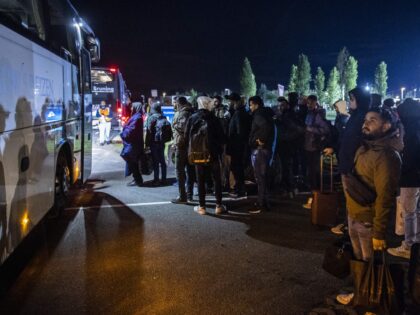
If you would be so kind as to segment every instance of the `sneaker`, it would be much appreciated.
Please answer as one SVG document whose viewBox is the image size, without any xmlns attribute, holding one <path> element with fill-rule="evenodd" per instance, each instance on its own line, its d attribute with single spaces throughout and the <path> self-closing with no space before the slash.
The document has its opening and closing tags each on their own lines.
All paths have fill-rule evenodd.
<svg viewBox="0 0 420 315">
<path fill-rule="evenodd" d="M 138 182 L 134 180 L 130 181 L 128 184 L 127 182 L 127 186 L 131 187 L 136 186 L 141 187 L 143 183 L 142 182 Z"/>
<path fill-rule="evenodd" d="M 262 212 L 263 211 L 263 207 L 262 207 L 257 204 L 255 204 L 254 207 L 249 210 L 248 209 L 248 213 L 253 214 L 258 214 Z"/>
<path fill-rule="evenodd" d="M 238 193 L 234 192 L 235 191 L 231 191 L 228 193 L 229 197 L 233 198 L 237 198 L 238 197 Z"/>
<path fill-rule="evenodd" d="M 302 205 L 304 207 L 302 208 L 309 209 L 309 211 L 312 207 L 313 198 L 311 197 L 309 197 L 306 204 Z"/>
<path fill-rule="evenodd" d="M 336 299 L 338 303 L 342 304 L 343 305 L 347 305 L 351 303 L 354 297 L 354 293 L 350 293 L 348 294 L 341 294 L 337 295 Z"/>
<path fill-rule="evenodd" d="M 227 212 L 226 207 L 223 205 L 216 205 L 215 212 L 216 215 L 219 215 Z"/>
<path fill-rule="evenodd" d="M 176 198 L 171 200 L 172 203 L 177 204 L 186 204 L 187 202 L 187 198 L 184 197 L 183 199 L 181 196 L 179 196 Z"/>
<path fill-rule="evenodd" d="M 194 212 L 195 212 L 201 215 L 205 215 L 206 214 L 206 210 L 205 207 L 197 206 L 194 207 Z"/>
<path fill-rule="evenodd" d="M 348 229 L 347 224 L 346 226 L 343 222 L 342 224 L 338 224 L 338 225 L 332 228 L 331 227 L 331 232 L 337 235 L 343 235 L 346 230 Z"/>
<path fill-rule="evenodd" d="M 192 195 L 191 196 L 187 196 L 187 203 L 193 203 L 194 201 L 194 199 Z"/>
<path fill-rule="evenodd" d="M 398 247 L 394 248 L 388 248 L 387 251 L 390 254 L 394 256 L 401 257 L 406 259 L 410 259 L 411 251 L 411 250 L 404 245 L 403 244 Z"/>
</svg>

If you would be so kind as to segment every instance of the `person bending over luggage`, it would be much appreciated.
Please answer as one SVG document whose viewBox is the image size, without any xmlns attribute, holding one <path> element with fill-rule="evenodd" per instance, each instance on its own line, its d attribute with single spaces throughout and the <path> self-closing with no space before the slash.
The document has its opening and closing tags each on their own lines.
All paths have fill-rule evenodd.
<svg viewBox="0 0 420 315">
<path fill-rule="evenodd" d="M 185 131 L 185 142 L 188 148 L 188 159 L 191 164 L 195 165 L 198 185 L 199 202 L 199 206 L 194 207 L 194 211 L 202 215 L 206 214 L 206 208 L 205 193 L 206 195 L 205 180 L 206 168 L 209 168 L 213 177 L 216 201 L 216 205 L 215 214 L 221 214 L 227 210 L 222 204 L 221 169 L 221 158 L 223 151 L 223 146 L 225 139 L 220 121 L 216 117 L 212 111 L 214 106 L 214 101 L 208 97 L 202 96 L 197 99 L 198 107 L 198 111 L 191 116 L 187 123 Z"/>
</svg>

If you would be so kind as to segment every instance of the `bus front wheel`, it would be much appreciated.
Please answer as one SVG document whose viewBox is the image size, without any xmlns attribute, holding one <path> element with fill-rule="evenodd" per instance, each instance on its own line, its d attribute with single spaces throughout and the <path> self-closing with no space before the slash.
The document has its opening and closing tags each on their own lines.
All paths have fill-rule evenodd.
<svg viewBox="0 0 420 315">
<path fill-rule="evenodd" d="M 70 187 L 71 178 L 70 177 L 70 170 L 67 159 L 65 158 L 64 154 L 60 154 L 57 160 L 56 172 L 55 179 L 55 189 L 54 204 L 52 214 L 51 212 L 52 217 L 58 217 L 66 204 Z"/>
</svg>

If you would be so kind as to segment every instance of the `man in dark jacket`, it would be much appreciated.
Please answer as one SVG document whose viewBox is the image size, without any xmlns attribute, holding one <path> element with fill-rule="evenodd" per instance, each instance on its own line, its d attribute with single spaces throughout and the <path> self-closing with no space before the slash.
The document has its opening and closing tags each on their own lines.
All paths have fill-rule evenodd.
<svg viewBox="0 0 420 315">
<path fill-rule="evenodd" d="M 247 112 L 239 94 L 233 93 L 227 97 L 233 105 L 235 111 L 229 123 L 228 134 L 228 141 L 225 153 L 231 157 L 231 168 L 235 181 L 235 191 L 230 195 L 233 197 L 241 197 L 245 196 L 244 171 L 249 157 L 248 152 L 248 142 L 251 123 L 251 117 Z"/>
<path fill-rule="evenodd" d="M 258 200 L 255 208 L 248 211 L 251 213 L 259 213 L 263 210 L 269 210 L 268 204 L 267 187 L 267 172 L 272 154 L 273 143 L 274 139 L 274 132 L 273 111 L 269 108 L 264 107 L 262 99 L 258 96 L 254 96 L 249 99 L 250 109 L 253 117 L 251 130 L 249 138 L 249 144 L 252 152 L 251 159 L 258 188 Z"/>
<path fill-rule="evenodd" d="M 300 140 L 304 134 L 304 129 L 299 122 L 297 115 L 293 108 L 291 108 L 289 102 L 283 97 L 278 97 L 279 105 L 278 113 L 275 119 L 275 123 L 277 127 L 277 141 L 278 143 L 275 154 L 279 157 L 281 162 L 282 176 L 281 180 L 286 193 L 293 199 L 294 193 L 293 168 L 293 160 L 300 145 Z"/>
<path fill-rule="evenodd" d="M 388 252 L 392 255 L 409 259 L 411 252 L 411 246 L 415 243 L 420 242 L 420 210 L 418 207 L 418 203 L 420 195 L 420 104 L 412 99 L 408 98 L 398 108 L 398 113 L 404 128 L 404 148 L 402 152 L 402 165 L 400 185 L 400 195 L 399 200 L 403 212 L 404 224 L 404 232 L 405 236 L 401 246 L 394 248 L 389 248 Z"/>
<path fill-rule="evenodd" d="M 167 171 L 167 167 L 164 154 L 165 147 L 165 143 L 161 141 L 156 141 L 155 137 L 156 133 L 156 126 L 158 120 L 164 118 L 162 112 L 160 103 L 157 102 L 152 104 L 151 115 L 147 118 L 146 125 L 146 146 L 150 148 L 152 155 L 153 162 L 154 174 L 153 186 L 158 186 L 162 184 L 165 184 L 166 180 Z M 161 179 L 159 182 L 159 165 L 161 169 Z"/>
<path fill-rule="evenodd" d="M 179 97 L 177 104 L 177 111 L 174 117 L 172 125 L 173 131 L 173 143 L 175 147 L 175 165 L 178 182 L 179 196 L 171 201 L 174 203 L 186 203 L 193 200 L 194 172 L 194 167 L 188 163 L 188 156 L 187 147 L 185 143 L 185 129 L 187 122 L 193 111 L 191 104 L 190 105 L 185 97 Z M 185 185 L 187 182 L 187 190 Z"/>
<path fill-rule="evenodd" d="M 349 233 L 355 258 L 359 260 L 369 261 L 375 251 L 385 250 L 386 246 L 386 233 L 387 227 L 390 222 L 390 215 L 394 209 L 400 174 L 401 160 L 398 152 L 401 148 L 397 135 L 395 122 L 389 111 L 375 108 L 368 111 L 365 118 L 362 130 L 364 138 L 363 145 L 358 148 L 355 157 L 354 173 L 358 180 L 366 189 L 376 193 L 371 201 L 360 201 L 360 196 L 367 196 L 359 190 L 352 192 L 350 184 L 345 188 L 347 193 L 346 202 L 348 213 Z M 343 304 L 348 304 L 352 301 L 354 293 L 337 295 L 337 301 Z"/>
<path fill-rule="evenodd" d="M 139 170 L 139 164 L 138 164 L 140 157 L 144 154 L 143 131 L 142 104 L 141 102 L 136 100 L 132 104 L 132 115 L 125 125 L 120 136 L 123 141 L 123 148 L 121 153 L 121 157 L 126 161 L 126 169 L 125 174 L 126 176 L 133 175 L 133 180 L 126 185 L 131 186 L 140 186 L 143 184 L 143 180 Z"/>
<path fill-rule="evenodd" d="M 191 145 L 189 140 L 193 138 L 194 126 L 201 120 L 205 120 L 207 127 L 205 131 L 207 134 L 208 149 L 210 153 L 210 162 L 207 164 L 202 164 L 198 163 L 195 165 L 198 185 L 199 202 L 199 206 L 194 207 L 194 211 L 202 215 L 206 215 L 206 204 L 205 200 L 206 190 L 205 184 L 206 178 L 206 168 L 209 168 L 213 178 L 215 190 L 216 203 L 215 214 L 223 214 L 226 210 L 222 203 L 221 169 L 221 157 L 223 150 L 223 144 L 225 144 L 225 139 L 220 122 L 215 116 L 213 112 L 214 106 L 214 102 L 208 97 L 203 96 L 197 99 L 198 107 L 198 111 L 191 116 L 187 122 L 185 132 L 185 143 L 188 148 L 189 155 L 191 152 Z M 199 128 L 198 132 L 203 132 L 203 130 Z"/>
</svg>

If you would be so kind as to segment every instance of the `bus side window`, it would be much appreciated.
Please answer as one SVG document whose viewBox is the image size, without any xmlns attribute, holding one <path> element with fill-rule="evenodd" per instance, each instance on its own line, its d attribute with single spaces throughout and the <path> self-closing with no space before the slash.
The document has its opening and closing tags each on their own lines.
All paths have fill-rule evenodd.
<svg viewBox="0 0 420 315">
<path fill-rule="evenodd" d="M 19 27 L 27 30 L 33 33 L 40 39 L 46 41 L 46 32 L 42 0 L 34 0 L 32 1 L 2 1 L 2 7 L 1 14 L 5 16 L 15 24 Z"/>
</svg>

